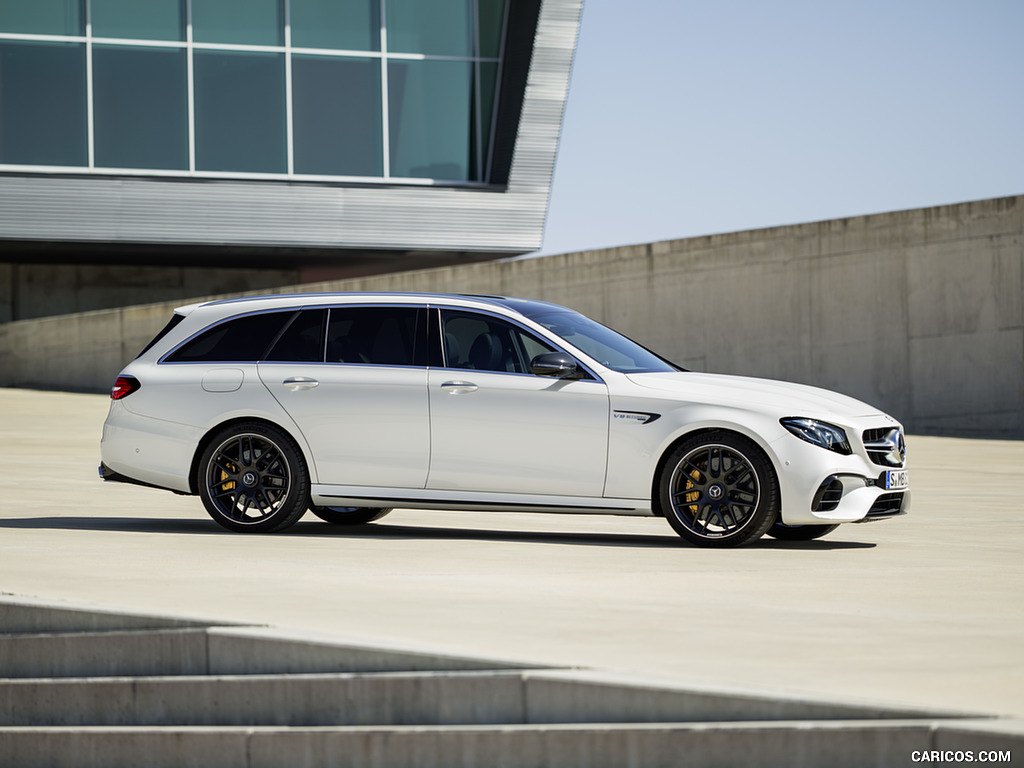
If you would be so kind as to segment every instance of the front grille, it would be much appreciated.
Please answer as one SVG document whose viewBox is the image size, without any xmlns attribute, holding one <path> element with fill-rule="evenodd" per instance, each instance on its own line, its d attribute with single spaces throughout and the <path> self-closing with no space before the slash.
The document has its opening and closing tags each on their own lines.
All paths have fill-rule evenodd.
<svg viewBox="0 0 1024 768">
<path fill-rule="evenodd" d="M 882 495 L 877 498 L 867 514 L 867 518 L 874 518 L 890 516 L 899 514 L 902 508 L 904 493 L 888 493 Z"/>
<path fill-rule="evenodd" d="M 899 447 L 905 446 L 903 436 L 899 429 L 891 427 L 864 430 L 862 437 L 865 448 L 871 461 L 879 466 L 898 467 L 903 465 L 903 457 L 898 457 Z"/>
</svg>

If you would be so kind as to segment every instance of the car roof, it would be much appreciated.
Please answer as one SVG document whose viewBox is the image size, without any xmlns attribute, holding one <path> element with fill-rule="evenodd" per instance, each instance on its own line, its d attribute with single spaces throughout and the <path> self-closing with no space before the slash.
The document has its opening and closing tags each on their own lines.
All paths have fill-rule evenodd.
<svg viewBox="0 0 1024 768">
<path fill-rule="evenodd" d="M 529 316 L 535 312 L 557 310 L 566 311 L 565 307 L 547 302 L 513 297 L 486 295 L 400 292 L 312 292 L 272 294 L 229 298 L 197 303 L 179 307 L 175 310 L 176 314 L 187 315 L 198 309 L 237 308 L 239 312 L 268 310 L 277 307 L 299 307 L 307 305 L 319 306 L 350 303 L 399 303 L 446 304 L 459 306 L 500 307 L 520 315 Z"/>
</svg>

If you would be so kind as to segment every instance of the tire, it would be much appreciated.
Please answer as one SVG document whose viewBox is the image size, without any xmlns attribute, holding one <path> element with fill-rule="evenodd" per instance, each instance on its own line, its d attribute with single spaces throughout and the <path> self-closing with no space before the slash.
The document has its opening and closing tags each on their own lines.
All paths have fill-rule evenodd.
<svg viewBox="0 0 1024 768">
<path fill-rule="evenodd" d="M 740 435 L 722 431 L 714 431 L 694 436 L 681 444 L 669 454 L 659 477 L 658 488 L 662 510 L 673 529 L 690 543 L 708 547 L 730 547 L 748 544 L 762 537 L 777 518 L 780 505 L 779 483 L 770 460 L 754 442 Z"/>
<path fill-rule="evenodd" d="M 331 507 L 311 505 L 309 510 L 322 520 L 332 524 L 349 526 L 360 525 L 375 521 L 383 517 L 393 510 L 389 508 L 332 507 Z"/>
<path fill-rule="evenodd" d="M 281 531 L 293 525 L 305 513 L 309 501 L 310 483 L 308 471 L 300 450 L 294 440 L 282 430 L 262 422 L 249 422 L 229 426 L 215 435 L 200 458 L 197 482 L 200 496 L 207 511 L 218 524 L 232 531 L 265 533 Z"/>
<path fill-rule="evenodd" d="M 768 529 L 767 535 L 781 541 L 808 541 L 822 537 L 839 527 L 838 524 L 828 525 L 787 525 L 777 521 Z"/>
</svg>

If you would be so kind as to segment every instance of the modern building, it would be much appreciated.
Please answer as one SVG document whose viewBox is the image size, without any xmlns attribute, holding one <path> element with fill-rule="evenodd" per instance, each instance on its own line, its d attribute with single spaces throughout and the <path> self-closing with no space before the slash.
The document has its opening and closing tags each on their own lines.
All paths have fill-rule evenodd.
<svg viewBox="0 0 1024 768">
<path fill-rule="evenodd" d="M 204 293 L 261 288 L 283 283 L 498 258 L 539 248 L 583 0 L 146 0 L 6 0 L 0 4 L 0 321 Z"/>
</svg>

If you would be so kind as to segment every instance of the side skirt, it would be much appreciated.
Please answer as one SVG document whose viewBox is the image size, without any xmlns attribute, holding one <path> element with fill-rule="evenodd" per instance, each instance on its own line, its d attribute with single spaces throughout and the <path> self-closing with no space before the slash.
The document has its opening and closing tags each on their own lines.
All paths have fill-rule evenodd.
<svg viewBox="0 0 1024 768">
<path fill-rule="evenodd" d="M 480 511 L 603 514 L 637 516 L 653 516 L 649 500 L 551 496 L 500 493 L 475 493 L 471 492 L 319 485 L 312 486 L 312 497 L 315 504 L 329 506 L 394 507 L 446 510 L 461 509 Z"/>
</svg>

